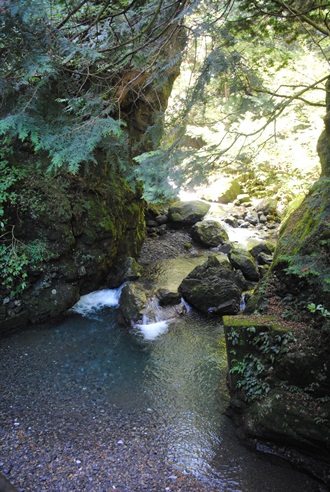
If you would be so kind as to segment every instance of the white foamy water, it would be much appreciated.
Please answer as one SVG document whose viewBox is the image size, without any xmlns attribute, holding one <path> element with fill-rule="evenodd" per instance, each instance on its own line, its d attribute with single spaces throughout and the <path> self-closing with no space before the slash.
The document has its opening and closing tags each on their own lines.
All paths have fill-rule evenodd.
<svg viewBox="0 0 330 492">
<path fill-rule="evenodd" d="M 135 325 L 137 329 L 141 332 L 145 340 L 153 340 L 167 331 L 168 329 L 169 324 L 171 320 L 164 320 L 152 323 L 140 324 Z"/>
<path fill-rule="evenodd" d="M 122 286 L 117 289 L 105 289 L 97 291 L 92 292 L 86 295 L 81 296 L 80 300 L 71 308 L 71 311 L 75 312 L 84 316 L 104 308 L 107 307 L 118 307 Z"/>
</svg>

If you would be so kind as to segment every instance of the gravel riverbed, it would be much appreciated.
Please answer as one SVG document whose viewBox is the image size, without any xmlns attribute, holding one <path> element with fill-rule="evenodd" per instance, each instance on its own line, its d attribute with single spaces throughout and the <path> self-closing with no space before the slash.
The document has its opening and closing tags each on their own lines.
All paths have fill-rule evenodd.
<svg viewBox="0 0 330 492">
<path fill-rule="evenodd" d="M 94 414 L 87 409 L 72 408 L 71 401 L 66 401 L 66 412 L 60 404 L 58 408 L 13 409 L 2 418 L 1 433 L 1 470 L 21 492 L 67 492 L 150 491 L 212 491 L 218 489 L 192 476 L 180 474 L 176 469 L 166 464 L 166 443 L 159 442 L 159 433 L 156 428 L 158 424 L 152 413 L 141 415 L 138 411 L 125 414 L 117 407 L 95 410 Z"/>
</svg>

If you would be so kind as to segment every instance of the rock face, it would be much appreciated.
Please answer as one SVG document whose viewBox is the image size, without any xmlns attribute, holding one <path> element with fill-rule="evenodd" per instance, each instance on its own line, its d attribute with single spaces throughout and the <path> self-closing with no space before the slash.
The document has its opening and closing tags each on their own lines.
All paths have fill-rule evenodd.
<svg viewBox="0 0 330 492">
<path fill-rule="evenodd" d="M 247 387 L 245 378 L 238 385 L 234 382 L 230 407 L 234 418 L 242 431 L 252 444 L 258 443 L 259 449 L 266 446 L 277 454 L 307 470 L 330 486 L 330 429 L 329 425 L 330 377 L 330 323 L 329 319 L 330 303 L 330 224 L 328 219 L 330 215 L 329 185 L 330 181 L 330 99 L 328 93 L 326 127 L 320 139 L 318 148 L 322 166 L 322 177 L 313 186 L 307 196 L 281 227 L 279 240 L 268 272 L 258 285 L 254 294 L 248 302 L 246 312 L 277 316 L 281 320 L 291 320 L 290 328 L 292 340 L 284 346 L 277 344 L 283 341 L 283 335 L 279 333 L 276 338 L 269 338 L 261 343 L 261 335 L 250 322 L 239 345 L 236 322 L 230 321 L 235 330 L 236 344 L 240 346 L 239 362 L 256 362 L 249 369 L 254 378 Z M 268 261 L 268 250 L 254 250 L 254 255 L 262 261 Z M 245 343 L 246 332 L 251 336 L 249 343 Z M 250 390 L 255 394 L 252 400 Z M 264 206 L 263 213 L 267 211 Z"/>
<path fill-rule="evenodd" d="M 233 271 L 226 267 L 218 260 L 216 256 L 211 256 L 204 264 L 196 267 L 182 282 L 179 287 L 179 291 L 187 302 L 204 313 L 229 314 L 235 314 L 239 312 L 242 293 L 240 278 Z"/>
<path fill-rule="evenodd" d="M 258 449 L 280 456 L 304 469 L 326 483 L 330 484 L 330 430 L 327 418 L 330 411 L 330 402 L 325 398 L 319 398 L 317 402 L 311 397 L 310 390 L 304 394 L 303 386 L 311 388 L 314 384 L 307 353 L 302 352 L 302 347 L 289 328 L 272 316 L 225 316 L 223 319 L 225 331 L 229 369 L 229 384 L 233 397 L 230 409 L 231 413 L 247 440 L 254 443 L 258 442 Z"/>
<path fill-rule="evenodd" d="M 132 280 L 137 280 L 141 276 L 142 268 L 137 262 L 134 258 L 130 257 L 126 257 L 121 259 L 114 265 L 110 268 L 110 272 L 107 279 L 106 284 L 108 288 L 117 288 L 121 286 L 125 281 Z"/>
<path fill-rule="evenodd" d="M 61 315 L 78 300 L 79 296 L 97 289 L 108 281 L 108 285 L 121 283 L 115 266 L 127 258 L 137 256 L 145 235 L 144 206 L 139 194 L 132 191 L 122 178 L 114 173 L 105 172 L 104 181 L 90 175 L 88 182 L 78 178 L 52 178 L 35 172 L 32 167 L 20 191 L 19 214 L 20 220 L 15 223 L 15 237 L 24 248 L 27 261 L 26 270 L 27 276 L 25 289 L 13 294 L 9 292 L 20 286 L 18 284 L 0 286 L 1 307 L 0 312 L 0 334 L 25 326 L 29 322 L 41 322 Z M 9 221 L 15 221 L 17 207 L 6 211 Z"/>
<path fill-rule="evenodd" d="M 204 218 L 210 208 L 210 204 L 197 200 L 195 201 L 181 202 L 177 202 L 172 205 L 169 209 L 169 219 L 172 225 L 176 225 L 180 226 L 185 225 L 192 225 Z"/>
<path fill-rule="evenodd" d="M 214 220 L 204 220 L 196 223 L 192 228 L 191 233 L 193 238 L 204 245 L 208 247 L 215 247 L 228 241 L 229 237 L 225 229 L 221 225 L 218 221 Z"/>
<path fill-rule="evenodd" d="M 115 80 L 113 90 L 121 90 L 116 99 L 120 100 L 120 118 L 115 107 L 112 116 L 126 123 L 125 138 L 121 145 L 113 146 L 111 152 L 97 148 L 91 161 L 80 169 L 76 176 L 61 169 L 52 177 L 35 168 L 36 161 L 42 170 L 50 166 L 46 153 L 35 153 L 27 141 L 13 143 L 13 162 L 9 164 L 19 170 L 17 182 L 5 189 L 14 199 L 5 201 L 3 219 L 8 225 L 8 231 L 0 235 L 0 251 L 8 268 L 4 275 L 6 282 L 0 282 L 0 333 L 19 328 L 30 322 L 41 322 L 62 314 L 78 300 L 79 296 L 104 286 L 117 286 L 124 277 L 133 278 L 139 273 L 131 266 L 123 265 L 124 269 L 129 268 L 121 278 L 117 266 L 128 257 L 136 259 L 145 236 L 144 203 L 140 185 L 133 191 L 118 170 L 132 166 L 131 157 L 156 148 L 161 135 L 159 116 L 165 111 L 175 78 L 179 75 L 180 55 L 186 41 L 183 29 L 177 29 L 173 24 L 173 31 L 164 48 L 158 53 L 162 60 L 176 60 L 161 77 L 161 84 L 144 70 L 137 73 L 133 64 L 127 63 L 123 72 L 124 80 Z M 7 238 L 12 226 L 13 242 L 20 246 L 21 262 L 16 261 L 17 256 L 7 248 Z M 15 270 L 15 285 L 11 285 L 11 268 Z M 156 124 L 158 129 L 151 135 L 147 130 Z M 158 217 L 158 223 L 165 228 L 164 217 Z M 113 137 L 104 137 L 106 146 Z"/>
</svg>

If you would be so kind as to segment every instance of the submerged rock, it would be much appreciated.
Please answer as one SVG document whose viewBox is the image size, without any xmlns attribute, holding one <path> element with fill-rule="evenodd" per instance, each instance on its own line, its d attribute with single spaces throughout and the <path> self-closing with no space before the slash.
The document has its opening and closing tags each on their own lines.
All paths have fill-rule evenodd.
<svg viewBox="0 0 330 492">
<path fill-rule="evenodd" d="M 241 279 L 237 277 L 236 273 L 221 263 L 214 254 L 203 264 L 195 268 L 181 283 L 179 287 L 179 291 L 186 300 L 190 304 L 204 313 L 231 314 L 236 314 L 239 312 L 242 293 L 241 283 Z"/>
</svg>

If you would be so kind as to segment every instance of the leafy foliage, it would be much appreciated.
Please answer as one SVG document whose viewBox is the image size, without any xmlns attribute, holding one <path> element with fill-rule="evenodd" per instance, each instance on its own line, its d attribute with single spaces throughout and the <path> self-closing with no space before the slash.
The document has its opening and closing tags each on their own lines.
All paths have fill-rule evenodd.
<svg viewBox="0 0 330 492">
<path fill-rule="evenodd" d="M 274 190 L 287 186 L 283 193 L 293 196 L 305 190 L 304 183 L 306 178 L 312 182 L 320 171 L 319 164 L 314 148 L 308 147 L 305 131 L 310 125 L 314 131 L 312 139 L 317 139 L 322 127 L 321 122 L 325 105 L 325 82 L 328 76 L 327 61 L 330 48 L 325 19 L 328 13 L 327 4 L 318 2 L 318 8 L 306 7 L 298 2 L 255 1 L 249 2 L 237 0 L 220 4 L 215 2 L 201 3 L 195 12 L 187 21 L 190 31 L 186 53 L 182 67 L 181 80 L 176 86 L 168 112 L 166 133 L 161 147 L 166 163 L 171 162 L 169 182 L 175 182 L 179 186 L 183 183 L 190 189 L 213 179 L 216 174 L 253 171 L 266 175 L 273 169 L 271 179 L 284 177 L 291 165 L 297 145 L 301 146 L 291 179 L 274 184 Z M 190 137 L 205 140 L 200 149 L 192 151 L 185 143 L 185 132 Z M 300 163 L 305 154 L 313 164 L 312 172 Z M 282 152 L 284 139 L 289 141 L 287 153 Z M 149 169 L 152 164 L 149 157 Z"/>
<path fill-rule="evenodd" d="M 178 186 L 185 182 L 195 185 L 237 159 L 242 166 L 245 158 L 261 153 L 265 142 L 284 137 L 277 127 L 278 117 L 288 113 L 289 105 L 296 101 L 295 112 L 298 119 L 308 120 L 303 108 L 309 103 L 317 107 L 324 106 L 323 83 L 328 74 L 326 67 L 317 80 L 310 74 L 301 79 L 296 61 L 302 53 L 327 60 L 329 51 L 327 17 L 329 10 L 326 2 L 299 2 L 229 0 L 225 2 L 146 0 L 137 2 L 97 0 L 70 1 L 8 0 L 3 8 L 0 23 L 0 47 L 3 61 L 0 71 L 0 85 L 2 93 L 0 132 L 6 142 L 14 142 L 18 139 L 49 158 L 48 170 L 57 172 L 62 168 L 76 174 L 81 168 L 87 169 L 100 151 L 111 164 L 132 179 L 136 177 L 145 181 L 147 199 L 163 197 L 165 193 L 173 194 L 173 183 Z M 159 148 L 166 100 L 148 99 L 148 90 L 164 90 L 171 73 L 175 74 L 181 56 L 180 47 L 183 25 L 188 35 L 188 45 L 185 54 L 185 69 L 191 82 L 175 101 L 176 111 L 170 113 L 171 122 Z M 212 138 L 200 152 L 192 152 L 184 146 L 184 132 L 191 122 L 196 126 L 208 126 Z M 157 123 L 143 122 L 145 130 L 141 138 L 130 140 L 140 102 L 150 106 L 150 111 L 159 116 Z M 281 80 L 275 75 L 287 67 L 297 72 L 296 80 Z M 148 152 L 138 158 L 140 169 L 130 165 L 131 156 L 141 153 L 141 142 Z M 260 121 L 259 126 L 251 130 L 250 121 Z M 264 131 L 271 123 L 273 127 L 271 134 Z"/>
<path fill-rule="evenodd" d="M 275 332 L 268 330 L 261 331 L 256 329 L 253 325 L 245 329 L 248 334 L 248 341 L 245 334 L 242 339 L 239 331 L 232 328 L 227 335 L 227 337 L 233 347 L 232 352 L 234 356 L 238 352 L 236 347 L 242 346 L 245 350 L 247 341 L 251 348 L 244 356 L 232 360 L 230 369 L 230 373 L 239 375 L 235 386 L 243 391 L 245 400 L 249 402 L 259 399 L 266 395 L 271 390 L 270 379 L 270 375 L 279 355 L 288 352 L 288 344 L 294 339 L 291 331 L 283 333 Z"/>
<path fill-rule="evenodd" d="M 130 121 L 129 114 L 136 101 L 141 97 L 146 87 L 156 81 L 160 87 L 168 75 L 164 51 L 173 41 L 185 5 L 161 0 L 149 0 L 131 3 L 121 0 L 115 2 L 86 0 L 81 2 L 74 2 L 26 0 L 18 1 L 12 0 L 4 7 L 0 22 L 0 45 L 3 61 L 0 74 L 0 85 L 2 93 L 0 132 L 7 142 L 27 141 L 35 152 L 45 152 L 51 163 L 48 170 L 55 171 L 64 168 L 75 174 L 81 166 L 95 161 L 95 151 L 102 149 L 109 158 L 117 152 L 119 146 L 128 145 L 122 130 Z"/>
</svg>

